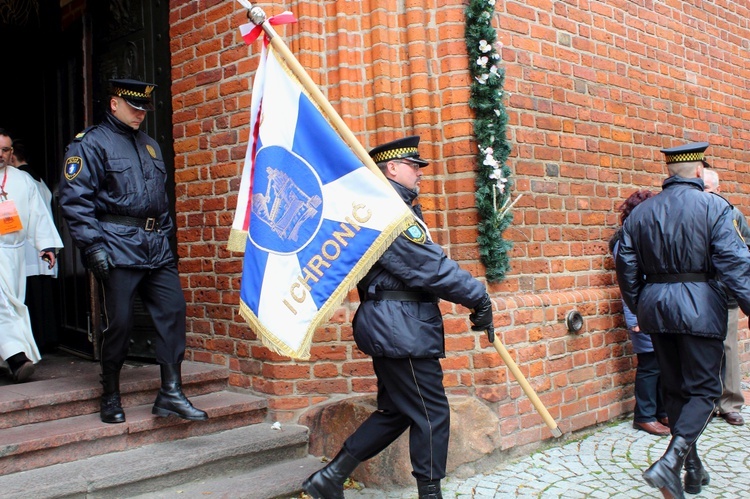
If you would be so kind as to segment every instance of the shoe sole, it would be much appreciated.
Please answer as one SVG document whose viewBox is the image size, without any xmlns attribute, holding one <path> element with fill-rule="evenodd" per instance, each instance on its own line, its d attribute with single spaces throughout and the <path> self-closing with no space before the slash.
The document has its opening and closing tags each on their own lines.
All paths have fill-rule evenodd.
<svg viewBox="0 0 750 499">
<path fill-rule="evenodd" d="M 656 432 L 652 432 L 638 426 L 636 422 L 634 422 L 632 427 L 637 430 L 645 432 L 652 435 L 659 436 L 667 436 L 671 435 L 671 432 L 661 433 Z"/>
<path fill-rule="evenodd" d="M 302 487 L 305 493 L 310 496 L 314 499 L 325 499 L 323 495 L 310 483 L 309 478 L 303 482 Z"/>
<path fill-rule="evenodd" d="M 113 418 L 109 420 L 105 420 L 105 419 L 100 417 L 100 418 L 103 423 L 112 424 L 116 424 L 125 423 L 126 421 L 124 414 L 122 418 Z"/>
<path fill-rule="evenodd" d="M 642 478 L 652 487 L 659 489 L 665 499 L 676 499 L 685 496 L 679 491 L 671 490 L 668 485 L 670 481 L 668 477 L 665 477 L 656 471 L 649 473 L 649 469 L 642 474 Z"/>
<path fill-rule="evenodd" d="M 152 410 L 152 414 L 162 417 L 176 416 L 182 419 L 193 421 L 204 421 L 208 419 L 208 415 L 204 416 L 192 417 L 181 414 L 177 412 L 161 408 L 153 407 Z"/>
<path fill-rule="evenodd" d="M 745 425 L 745 421 L 744 420 L 740 421 L 731 421 L 727 419 L 723 416 L 720 416 L 723 420 L 727 422 L 728 424 L 736 426 L 743 426 Z"/>
<path fill-rule="evenodd" d="M 699 494 L 701 491 L 703 486 L 709 485 L 710 481 L 710 477 L 706 476 L 701 480 L 700 484 L 693 486 L 688 487 L 688 485 L 684 486 L 684 492 L 692 495 Z"/>
</svg>

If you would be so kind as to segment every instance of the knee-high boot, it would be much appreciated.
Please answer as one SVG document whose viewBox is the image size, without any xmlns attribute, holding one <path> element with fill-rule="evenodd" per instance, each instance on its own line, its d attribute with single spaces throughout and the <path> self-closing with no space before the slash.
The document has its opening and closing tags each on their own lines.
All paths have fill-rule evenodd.
<svg viewBox="0 0 750 499">
<path fill-rule="evenodd" d="M 121 423 L 125 422 L 125 415 L 121 405 L 119 381 L 120 375 L 120 367 L 114 365 L 102 363 L 101 383 L 103 388 L 103 392 L 100 405 L 100 418 L 103 423 Z"/>
<path fill-rule="evenodd" d="M 442 499 L 442 495 L 440 483 L 439 479 L 435 480 L 425 481 L 417 480 L 418 490 L 418 495 L 419 499 Z"/>
<path fill-rule="evenodd" d="M 646 470 L 642 475 L 645 481 L 652 487 L 659 488 L 662 494 L 665 499 L 684 499 L 684 495 L 680 476 L 683 465 L 691 446 L 682 436 L 676 436 L 671 439 L 669 446 L 663 456 Z"/>
<path fill-rule="evenodd" d="M 690 448 L 685 460 L 684 467 L 685 471 L 684 482 L 684 492 L 691 494 L 697 494 L 701 492 L 702 486 L 708 485 L 710 481 L 709 475 L 703 466 L 701 461 L 697 453 L 697 445 L 694 443 Z"/>
<path fill-rule="evenodd" d="M 346 450 L 342 448 L 335 458 L 323 468 L 310 476 L 303 483 L 303 490 L 314 499 L 344 499 L 344 494 L 343 485 L 345 481 L 360 463 L 357 459 L 350 455 Z"/>
<path fill-rule="evenodd" d="M 152 414 L 162 417 L 166 417 L 170 415 L 175 415 L 186 420 L 199 421 L 208 419 L 207 413 L 194 407 L 184 394 L 181 388 L 181 364 L 161 364 L 161 387 L 152 409 Z"/>
</svg>

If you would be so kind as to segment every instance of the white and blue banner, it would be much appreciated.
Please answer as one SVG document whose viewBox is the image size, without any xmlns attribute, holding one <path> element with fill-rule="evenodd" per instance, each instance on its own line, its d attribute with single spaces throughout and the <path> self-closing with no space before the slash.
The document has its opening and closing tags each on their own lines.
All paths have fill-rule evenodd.
<svg viewBox="0 0 750 499">
<path fill-rule="evenodd" d="M 269 46 L 264 52 L 254 83 L 251 126 L 252 134 L 245 163 L 230 249 L 237 250 L 238 234 L 243 238 L 245 252 L 242 277 L 240 312 L 265 345 L 284 356 L 307 360 L 314 330 L 326 321 L 393 240 L 413 219 L 411 212 L 392 187 L 367 168 L 355 155 L 304 92 L 301 85 Z"/>
</svg>

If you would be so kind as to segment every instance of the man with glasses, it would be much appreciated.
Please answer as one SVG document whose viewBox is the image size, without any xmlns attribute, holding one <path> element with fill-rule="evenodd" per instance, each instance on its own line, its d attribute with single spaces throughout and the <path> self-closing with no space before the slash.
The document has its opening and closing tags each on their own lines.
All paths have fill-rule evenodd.
<svg viewBox="0 0 750 499">
<path fill-rule="evenodd" d="M 345 442 L 340 452 L 326 467 L 310 476 L 303 484 L 304 491 L 316 499 L 344 498 L 343 483 L 360 463 L 377 455 L 408 429 L 411 461 L 420 499 L 441 499 L 440 480 L 445 477 L 450 426 L 450 409 L 443 385 L 443 373 L 439 359 L 445 357 L 443 321 L 438 303 L 441 298 L 474 310 L 469 317 L 474 331 L 486 331 L 490 344 L 494 339 L 491 300 L 483 284 L 445 255 L 441 247 L 432 241 L 418 205 L 414 205 L 423 169 L 429 163 L 420 158 L 418 151 L 419 136 L 410 136 L 381 145 L 370 151 L 370 155 L 401 198 L 415 213 L 414 221 L 392 244 L 358 285 L 360 304 L 353 320 L 354 339 L 360 350 L 372 357 L 378 388 L 377 400 L 378 408 Z"/>
<path fill-rule="evenodd" d="M 0 129 L 0 263 L 0 339 L 0 356 L 7 364 L 14 382 L 18 383 L 28 380 L 35 371 L 34 364 L 40 360 L 40 355 L 32 333 L 28 309 L 24 303 L 26 290 L 26 253 L 25 244 L 27 240 L 34 246 L 39 258 L 48 262 L 48 267 L 52 268 L 56 262 L 56 250 L 64 247 L 49 212 L 32 176 L 9 165 L 13 151 L 11 138 L 5 130 Z"/>
</svg>

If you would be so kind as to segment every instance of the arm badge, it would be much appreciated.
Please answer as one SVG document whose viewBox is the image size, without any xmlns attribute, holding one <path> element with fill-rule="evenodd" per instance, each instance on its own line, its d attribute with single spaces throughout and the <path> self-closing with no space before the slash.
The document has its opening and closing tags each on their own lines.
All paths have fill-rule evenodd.
<svg viewBox="0 0 750 499">
<path fill-rule="evenodd" d="M 426 234 L 423 228 L 418 223 L 414 223 L 401 233 L 407 238 L 407 239 L 415 243 L 420 244 L 424 244 L 426 240 Z"/>
<path fill-rule="evenodd" d="M 83 166 L 83 159 L 79 156 L 70 156 L 66 161 L 64 174 L 66 179 L 69 181 L 73 181 L 82 170 Z"/>
</svg>

